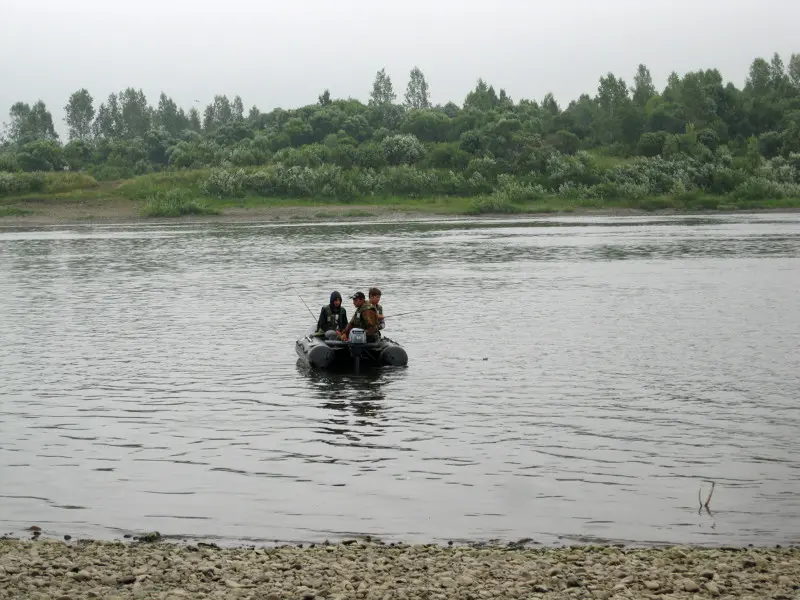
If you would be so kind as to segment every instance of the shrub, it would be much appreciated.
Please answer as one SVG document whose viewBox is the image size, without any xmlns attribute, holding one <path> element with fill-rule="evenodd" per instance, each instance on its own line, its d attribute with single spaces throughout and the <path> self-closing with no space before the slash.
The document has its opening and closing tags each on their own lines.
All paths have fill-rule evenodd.
<svg viewBox="0 0 800 600">
<path fill-rule="evenodd" d="M 42 191 L 45 187 L 46 179 L 45 174 L 41 172 L 15 173 L 0 172 L 0 196 L 5 196 L 23 194 Z"/>
<path fill-rule="evenodd" d="M 176 217 L 187 215 L 219 214 L 219 210 L 210 207 L 203 203 L 191 198 L 185 191 L 179 190 L 169 190 L 156 193 L 147 198 L 141 214 L 146 217 Z"/>
<path fill-rule="evenodd" d="M 518 213 L 520 209 L 512 204 L 506 199 L 498 195 L 493 195 L 489 196 L 482 196 L 473 200 L 470 206 L 470 211 L 474 214 L 507 213 Z"/>
</svg>

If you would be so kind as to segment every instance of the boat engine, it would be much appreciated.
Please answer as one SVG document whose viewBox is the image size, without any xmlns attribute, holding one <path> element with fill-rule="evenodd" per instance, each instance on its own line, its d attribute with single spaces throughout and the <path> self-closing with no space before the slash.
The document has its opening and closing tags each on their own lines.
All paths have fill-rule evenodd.
<svg viewBox="0 0 800 600">
<path fill-rule="evenodd" d="M 351 357 L 354 359 L 356 373 L 360 372 L 360 365 L 361 357 L 365 350 L 367 342 L 367 337 L 365 331 L 359 328 L 353 328 L 350 332 L 348 341 L 348 345 Z"/>
<path fill-rule="evenodd" d="M 359 355 L 360 355 L 364 347 L 367 343 L 367 339 L 366 334 L 364 330 L 359 328 L 353 328 L 350 332 L 348 340 L 351 351 L 351 355 L 355 349 L 357 350 Z"/>
</svg>

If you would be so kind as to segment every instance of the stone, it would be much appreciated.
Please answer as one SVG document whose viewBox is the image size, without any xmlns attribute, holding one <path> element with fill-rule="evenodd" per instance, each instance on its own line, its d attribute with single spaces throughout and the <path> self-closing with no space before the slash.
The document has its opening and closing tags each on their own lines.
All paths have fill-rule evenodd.
<svg viewBox="0 0 800 600">
<path fill-rule="evenodd" d="M 695 592 L 700 591 L 699 585 L 695 582 L 689 579 L 685 579 L 682 583 L 682 587 L 684 591 L 691 592 Z"/>
<path fill-rule="evenodd" d="M 720 590 L 718 585 L 712 581 L 705 584 L 706 589 L 712 596 L 716 596 L 720 595 Z"/>
</svg>

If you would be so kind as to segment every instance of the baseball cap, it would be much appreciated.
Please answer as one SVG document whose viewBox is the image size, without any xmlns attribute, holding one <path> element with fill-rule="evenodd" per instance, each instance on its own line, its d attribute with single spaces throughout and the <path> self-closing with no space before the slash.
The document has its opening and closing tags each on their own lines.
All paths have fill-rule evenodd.
<svg viewBox="0 0 800 600">
<path fill-rule="evenodd" d="M 359 298 L 364 299 L 366 298 L 364 293 L 360 291 L 358 291 L 353 294 L 354 295 L 349 296 L 350 299 Z"/>
</svg>

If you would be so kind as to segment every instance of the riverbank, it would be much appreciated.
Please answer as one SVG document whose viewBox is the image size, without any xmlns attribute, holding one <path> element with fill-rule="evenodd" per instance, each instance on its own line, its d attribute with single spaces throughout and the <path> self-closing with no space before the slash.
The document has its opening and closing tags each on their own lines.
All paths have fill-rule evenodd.
<svg viewBox="0 0 800 600">
<path fill-rule="evenodd" d="M 616 206 L 598 207 L 550 203 L 538 206 L 521 206 L 517 210 L 496 212 L 488 211 L 477 213 L 470 208 L 471 199 L 455 198 L 436 199 L 429 202 L 415 201 L 402 204 L 393 202 L 338 204 L 330 202 L 278 201 L 251 202 L 244 205 L 207 204 L 208 212 L 189 212 L 185 214 L 147 216 L 143 214 L 143 202 L 122 198 L 109 197 L 64 200 L 44 198 L 20 200 L 0 204 L 0 226 L 41 226 L 120 223 L 193 222 L 215 222 L 270 221 L 278 222 L 353 221 L 372 219 L 407 220 L 437 217 L 517 217 L 582 215 L 587 216 L 698 215 L 744 213 L 800 212 L 800 200 L 797 205 L 730 208 L 711 210 L 697 210 L 668 208 L 649 210 L 634 207 Z"/>
<path fill-rule="evenodd" d="M 800 595 L 800 548 L 746 548 L 710 549 L 683 547 L 632 549 L 609 546 L 544 549 L 418 545 L 387 545 L 361 540 L 313 547 L 220 548 L 210 544 L 185 545 L 144 542 L 115 542 L 0 539 L 0 598 L 60 599 L 95 598 L 156 598 L 164 600 L 222 598 L 278 600 L 283 599 L 434 599 L 545 598 L 598 599 L 619 598 L 654 599 L 725 598 L 792 600 Z"/>
<path fill-rule="evenodd" d="M 326 198 L 272 198 L 253 195 L 234 198 L 219 198 L 203 195 L 201 184 L 208 175 L 205 171 L 178 171 L 145 175 L 126 180 L 99 182 L 87 175 L 78 173 L 48 173 L 43 176 L 39 192 L 0 196 L 0 225 L 62 225 L 92 223 L 125 223 L 152 222 L 165 219 L 172 221 L 281 221 L 356 220 L 376 218 L 403 219 L 434 217 L 569 215 L 641 215 L 716 214 L 738 212 L 783 212 L 800 210 L 800 199 L 745 200 L 724 196 L 710 196 L 694 192 L 681 195 L 637 198 L 587 198 L 552 195 L 532 200 L 513 200 L 506 194 L 497 192 L 487 196 L 364 197 L 350 200 Z"/>
</svg>

